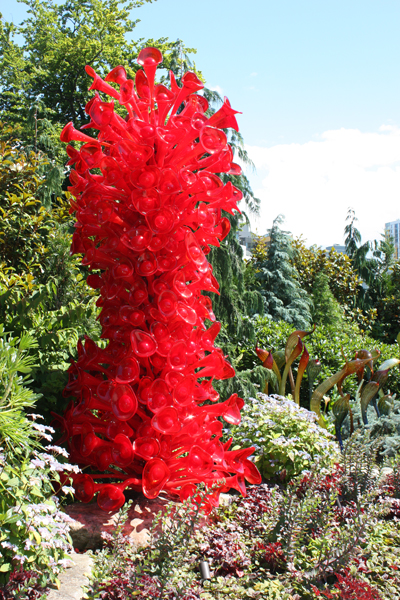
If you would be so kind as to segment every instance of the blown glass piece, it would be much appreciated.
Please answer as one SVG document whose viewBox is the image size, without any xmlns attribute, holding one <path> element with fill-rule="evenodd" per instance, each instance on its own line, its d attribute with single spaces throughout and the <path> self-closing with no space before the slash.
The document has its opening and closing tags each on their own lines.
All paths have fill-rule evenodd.
<svg viewBox="0 0 400 600">
<path fill-rule="evenodd" d="M 229 234 L 229 220 L 221 214 L 223 209 L 233 214 L 242 193 L 229 182 L 225 185 L 216 173 L 240 174 L 223 128 L 237 128 L 235 113 L 226 98 L 223 107 L 210 118 L 205 115 L 209 104 L 198 92 L 204 85 L 193 72 L 184 73 L 181 88 L 171 72 L 171 88 L 155 83 L 156 70 L 163 57 L 157 48 L 144 48 L 137 59 L 141 69 L 132 82 L 122 66 L 117 66 L 102 80 L 89 65 L 85 71 L 94 79 L 91 88 L 97 92 L 85 109 L 91 120 L 83 129 L 95 128 L 98 132 L 96 140 L 67 124 L 61 135 L 61 141 L 82 144 L 79 149 L 68 144 L 69 165 L 75 166 L 70 175 L 71 210 L 76 212 L 77 226 L 70 251 L 83 254 L 82 263 L 98 273 L 88 275 L 88 284 L 99 291 L 100 320 L 105 348 L 101 348 L 88 338 L 78 344 L 78 360 L 72 363 L 64 396 L 74 396 L 63 417 L 56 417 L 69 448 L 70 460 L 89 468 L 87 473 L 74 476 L 76 498 L 87 503 L 98 493 L 98 506 L 107 511 L 119 510 L 124 501 L 124 490 L 129 487 L 155 499 L 162 489 L 183 500 L 196 491 L 196 484 L 204 482 L 208 489 L 218 484 L 205 503 L 207 511 L 218 505 L 219 493 L 232 487 L 245 495 L 245 479 L 252 484 L 261 482 L 261 476 L 249 457 L 254 448 L 229 451 L 230 442 L 222 444 L 222 420 L 237 425 L 244 401 L 235 394 L 221 403 L 212 381 L 232 377 L 235 372 L 215 343 L 221 325 L 215 321 L 211 300 L 202 291 L 218 292 L 218 284 L 206 259 L 211 245 L 217 246 Z M 125 119 L 114 108 L 115 101 L 127 111 Z"/>
</svg>

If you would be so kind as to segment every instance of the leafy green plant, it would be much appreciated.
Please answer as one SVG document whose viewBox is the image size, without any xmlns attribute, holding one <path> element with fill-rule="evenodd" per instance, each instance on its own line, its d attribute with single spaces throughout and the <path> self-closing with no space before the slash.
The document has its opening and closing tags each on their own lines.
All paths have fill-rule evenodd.
<svg viewBox="0 0 400 600">
<path fill-rule="evenodd" d="M 240 425 L 232 427 L 227 433 L 232 436 L 237 444 L 253 444 L 256 450 L 256 456 L 255 461 L 259 470 L 266 479 L 277 479 L 281 481 L 288 481 L 308 469 L 318 460 L 321 467 L 327 468 L 332 466 L 339 458 L 339 448 L 332 435 L 325 429 L 318 426 L 317 417 L 314 413 L 300 407 L 294 402 L 283 397 L 260 394 L 255 399 L 251 398 L 244 407 L 242 421 Z"/>
<path fill-rule="evenodd" d="M 68 553 L 71 549 L 69 531 L 70 518 L 59 510 L 59 502 L 54 496 L 54 482 L 61 482 L 60 473 L 76 468 L 66 463 L 60 463 L 51 452 L 62 453 L 66 452 L 54 446 L 49 446 L 46 452 L 32 451 L 34 453 L 19 451 L 16 455 L 4 450 L 0 451 L 0 583 L 5 583 L 15 569 L 26 570 L 40 574 L 40 583 L 44 588 L 49 580 L 58 582 L 57 576 L 68 563 Z M 36 425 L 37 429 L 48 436 L 49 427 Z M 67 493 L 73 490 L 67 486 L 63 486 L 63 490 Z"/>
<path fill-rule="evenodd" d="M 25 409 L 32 409 L 37 399 L 28 386 L 30 382 L 29 377 L 34 365 L 28 351 L 36 345 L 30 336 L 24 335 L 19 339 L 6 334 L 1 326 L 0 334 L 0 584 L 5 584 L 16 569 L 38 575 L 41 585 L 45 587 L 48 579 L 56 582 L 59 571 L 65 564 L 69 544 L 68 525 L 69 518 L 59 510 L 58 500 L 54 497 L 54 483 L 62 485 L 60 473 L 77 468 L 58 461 L 51 453 L 55 452 L 67 456 L 66 450 L 49 445 L 44 452 L 41 445 L 41 437 L 51 442 L 52 428 L 36 422 L 39 416 L 34 414 L 27 415 Z M 73 490 L 67 486 L 62 487 L 65 493 Z"/>
<path fill-rule="evenodd" d="M 73 230 L 68 203 L 68 194 L 54 200 L 50 208 L 46 208 L 40 200 L 40 190 L 49 183 L 40 172 L 45 158 L 25 150 L 18 142 L 12 145 L 0 142 L 0 193 L 2 200 L 0 228 L 0 320 L 5 330 L 20 338 L 27 336 L 34 341 L 28 350 L 33 364 L 32 381 L 28 384 L 32 391 L 45 397 L 45 401 L 37 400 L 40 411 L 48 418 L 50 411 L 60 408 L 57 404 L 66 404 L 61 394 L 67 379 L 66 373 L 71 356 L 75 356 L 77 339 L 87 333 L 96 339 L 100 336 L 100 329 L 96 319 L 98 312 L 94 292 L 85 282 L 79 256 L 69 256 Z"/>
<path fill-rule="evenodd" d="M 32 358 L 28 354 L 29 350 L 36 347 L 36 342 L 28 335 L 24 335 L 19 339 L 6 334 L 2 325 L 0 325 L 0 445 L 6 448 L 9 452 L 26 451 L 36 445 L 35 432 L 31 422 L 27 419 L 24 409 L 33 407 L 38 397 L 27 386 L 30 382 L 29 377 L 34 366 Z"/>
<path fill-rule="evenodd" d="M 380 360 L 383 362 L 398 355 L 398 347 L 397 343 L 389 344 L 379 342 L 366 333 L 362 333 L 357 325 L 348 323 L 343 326 L 318 326 L 311 336 L 307 337 L 307 349 L 311 358 L 318 358 L 322 368 L 315 382 L 316 386 L 343 368 L 344 356 L 350 360 L 361 348 L 376 349 L 380 354 Z M 294 331 L 294 327 L 282 321 L 276 322 L 266 317 L 255 317 L 255 328 L 259 347 L 270 349 L 274 353 L 284 348 L 288 338 Z M 386 385 L 395 393 L 400 394 L 400 371 L 396 369 L 390 369 Z M 243 363 L 248 369 L 260 364 L 256 353 L 249 347 L 243 358 Z M 356 378 L 346 378 L 343 387 L 343 392 L 351 394 L 354 398 L 359 384 Z M 304 389 L 300 397 L 302 405 L 308 406 L 306 389 Z M 307 370 L 304 377 L 308 378 Z"/>
</svg>

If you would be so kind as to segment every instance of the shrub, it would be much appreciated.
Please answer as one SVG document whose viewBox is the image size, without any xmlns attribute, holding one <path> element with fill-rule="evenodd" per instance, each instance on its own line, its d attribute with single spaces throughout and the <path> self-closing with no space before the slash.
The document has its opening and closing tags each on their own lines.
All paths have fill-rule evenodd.
<svg viewBox="0 0 400 600">
<path fill-rule="evenodd" d="M 316 424 L 317 418 L 316 414 L 298 406 L 292 401 L 282 397 L 259 394 L 256 399 L 251 398 L 243 409 L 242 423 L 227 430 L 239 444 L 250 443 L 256 447 L 256 456 L 255 461 L 259 470 L 265 478 L 270 479 L 276 478 L 282 481 L 288 481 L 308 469 L 317 461 L 322 468 L 331 467 L 339 458 L 339 448 L 330 433 Z"/>
<path fill-rule="evenodd" d="M 95 563 L 90 582 L 86 590 L 86 597 L 90 599 L 101 598 L 105 600 L 127 600 L 133 596 L 139 600 L 150 598 L 192 600 L 198 600 L 199 585 L 195 584 L 192 589 L 189 579 L 180 577 L 180 572 L 185 562 L 188 551 L 188 543 L 200 521 L 204 516 L 203 512 L 206 493 L 203 491 L 178 505 L 172 502 L 168 504 L 164 512 L 157 515 L 152 525 L 150 545 L 136 552 L 130 539 L 122 534 L 122 530 L 128 516 L 131 501 L 125 504 L 119 513 L 114 534 L 103 534 L 107 546 L 95 555 Z"/>
<path fill-rule="evenodd" d="M 39 574 L 41 586 L 46 586 L 48 580 L 57 581 L 57 576 L 68 563 L 67 553 L 71 549 L 68 524 L 72 520 L 59 509 L 59 501 L 54 495 L 54 485 L 66 478 L 60 474 L 77 468 L 65 463 L 61 463 L 49 452 L 67 453 L 56 446 L 47 446 L 48 452 L 33 451 L 33 453 L 19 451 L 17 455 L 4 451 L 0 451 L 0 582 L 6 582 L 13 570 L 17 568 Z M 64 485 L 62 490 L 66 493 L 73 492 L 72 488 Z M 37 425 L 47 431 L 52 428 Z"/>
<path fill-rule="evenodd" d="M 62 464 L 49 452 L 18 453 L 17 457 L 9 452 L 1 451 L 0 459 L 0 583 L 5 583 L 14 569 L 24 570 L 39 574 L 41 586 L 46 586 L 48 580 L 55 581 L 62 568 L 68 564 L 67 553 L 71 549 L 68 525 L 71 519 L 59 509 L 59 501 L 54 495 L 54 482 L 60 482 L 60 473 L 72 468 L 69 464 Z M 51 452 L 65 452 L 52 445 L 47 449 Z M 67 486 L 62 486 L 65 492 L 73 491 Z"/>
<path fill-rule="evenodd" d="M 34 444 L 36 435 L 31 423 L 25 415 L 24 409 L 32 408 L 38 398 L 26 385 L 30 383 L 29 376 L 34 366 L 33 361 L 27 352 L 36 347 L 34 340 L 28 335 L 23 335 L 20 339 L 5 334 L 2 325 L 0 325 L 0 445 L 4 446 L 11 452 L 21 451 L 30 449 Z"/>
<path fill-rule="evenodd" d="M 74 468 L 69 465 L 60 463 L 50 452 L 66 454 L 65 450 L 49 445 L 45 452 L 40 443 L 41 438 L 51 441 L 52 428 L 35 422 L 39 415 L 25 415 L 25 409 L 32 409 L 37 398 L 27 386 L 30 382 L 29 377 L 34 364 L 27 353 L 35 344 L 28 334 L 19 339 L 8 336 L 1 330 L 0 335 L 0 558 L 0 583 L 5 584 L 11 578 L 11 587 L 25 586 L 24 577 L 15 577 L 15 571 L 20 570 L 39 575 L 39 583 L 45 587 L 48 578 L 54 581 L 65 563 L 66 553 L 70 548 L 67 523 L 69 518 L 59 510 L 58 501 L 54 496 L 53 484 L 60 481 L 60 473 Z M 68 493 L 68 485 L 63 489 Z"/>
</svg>

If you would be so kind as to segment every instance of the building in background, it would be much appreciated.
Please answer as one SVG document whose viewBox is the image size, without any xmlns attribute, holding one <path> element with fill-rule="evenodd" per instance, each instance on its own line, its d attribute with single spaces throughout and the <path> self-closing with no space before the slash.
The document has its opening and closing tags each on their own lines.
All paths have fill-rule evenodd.
<svg viewBox="0 0 400 600">
<path fill-rule="evenodd" d="M 395 247 L 395 252 L 394 256 L 397 260 L 399 257 L 399 251 L 400 245 L 399 241 L 400 219 L 390 222 L 385 224 L 385 235 L 391 237 Z"/>
<path fill-rule="evenodd" d="M 252 255 L 252 251 L 255 245 L 255 239 L 256 235 L 251 232 L 249 227 L 246 223 L 238 233 L 238 239 L 243 251 L 243 259 L 250 259 Z M 271 238 L 267 235 L 263 236 L 266 240 L 268 246 Z"/>
<path fill-rule="evenodd" d="M 334 245 L 327 247 L 326 246 L 326 250 L 329 252 L 333 247 L 336 251 L 336 252 L 346 254 L 346 247 L 343 245 L 338 244 L 334 244 Z"/>
</svg>

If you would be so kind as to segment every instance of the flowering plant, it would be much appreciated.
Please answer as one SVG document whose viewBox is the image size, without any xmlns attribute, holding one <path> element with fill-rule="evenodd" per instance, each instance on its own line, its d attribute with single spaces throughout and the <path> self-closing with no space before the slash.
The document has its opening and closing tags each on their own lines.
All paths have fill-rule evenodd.
<svg viewBox="0 0 400 600">
<path fill-rule="evenodd" d="M 229 432 L 239 444 L 250 443 L 256 448 L 256 454 L 255 463 L 265 478 L 270 479 L 276 477 L 283 481 L 287 481 L 311 467 L 315 462 L 317 458 L 321 467 L 329 467 L 339 460 L 339 447 L 331 434 L 316 423 L 318 419 L 316 414 L 298 406 L 295 402 L 279 396 L 259 394 L 257 398 L 251 398 L 243 409 L 243 416 L 241 424 L 231 428 Z"/>
<path fill-rule="evenodd" d="M 19 570 L 40 573 L 39 581 L 44 588 L 47 584 L 48 579 L 57 583 L 57 576 L 63 568 L 68 565 L 68 552 L 71 548 L 67 524 L 72 520 L 59 509 L 59 501 L 54 495 L 53 482 L 61 482 L 60 473 L 78 469 L 73 466 L 59 462 L 52 453 L 67 453 L 56 446 L 48 446 L 45 452 L 35 451 L 31 454 L 19 454 L 18 459 L 8 451 L 0 450 L 0 583 L 5 584 L 12 574 Z M 50 428 L 46 426 L 39 426 L 47 437 Z M 61 488 L 66 494 L 73 490 L 66 485 Z"/>
</svg>

